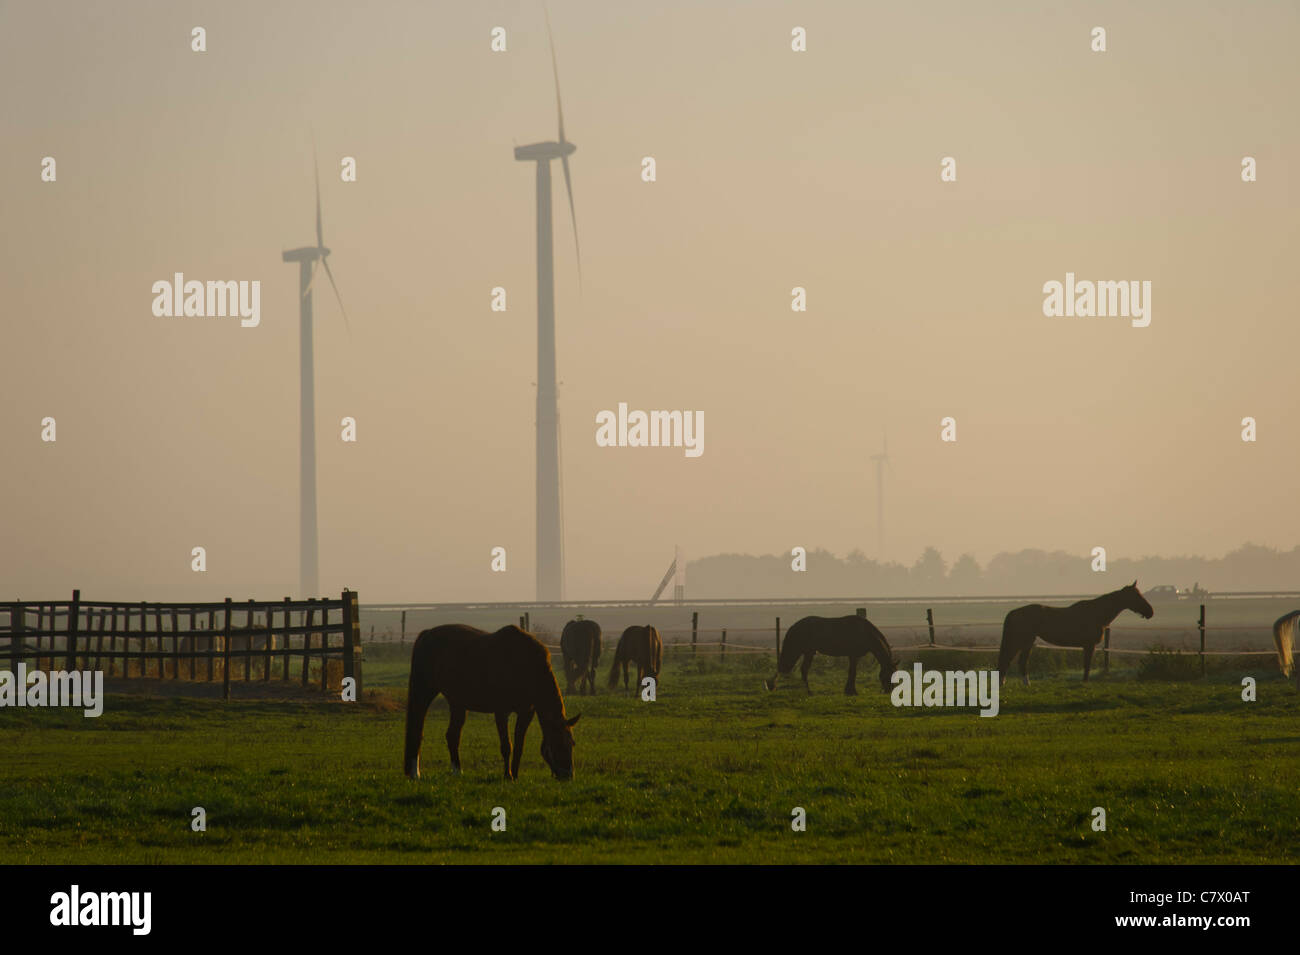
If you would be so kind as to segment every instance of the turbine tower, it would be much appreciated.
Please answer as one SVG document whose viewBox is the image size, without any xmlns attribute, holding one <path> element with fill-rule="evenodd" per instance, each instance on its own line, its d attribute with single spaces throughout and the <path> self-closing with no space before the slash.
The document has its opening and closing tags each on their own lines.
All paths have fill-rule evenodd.
<svg viewBox="0 0 1300 955">
<path fill-rule="evenodd" d="M 319 596 L 316 480 L 316 449 L 315 436 L 312 284 L 317 273 L 317 265 L 323 265 L 340 306 L 346 325 L 347 316 L 327 260 L 330 251 L 323 242 L 318 168 L 315 172 L 316 225 L 316 245 L 298 248 L 281 253 L 284 262 L 298 262 L 300 269 L 300 357 L 301 361 L 300 424 L 300 598 Z M 313 144 L 313 162 L 316 167 L 315 148 Z"/>
<path fill-rule="evenodd" d="M 536 444 L 536 600 L 555 601 L 564 599 L 563 531 L 561 517 L 558 399 L 557 395 L 551 192 L 551 160 L 560 159 L 574 228 L 575 250 L 580 256 L 568 158 L 577 148 L 565 138 L 554 44 L 547 15 L 547 26 L 556 90 L 558 122 L 558 141 L 540 142 L 514 148 L 515 160 L 536 162 L 538 344 L 537 349 Z"/>
<path fill-rule="evenodd" d="M 883 480 L 884 468 L 889 462 L 887 447 L 887 432 L 883 437 L 883 453 L 872 455 L 871 459 L 876 465 L 877 501 L 878 561 L 884 563 L 884 535 Z"/>
</svg>

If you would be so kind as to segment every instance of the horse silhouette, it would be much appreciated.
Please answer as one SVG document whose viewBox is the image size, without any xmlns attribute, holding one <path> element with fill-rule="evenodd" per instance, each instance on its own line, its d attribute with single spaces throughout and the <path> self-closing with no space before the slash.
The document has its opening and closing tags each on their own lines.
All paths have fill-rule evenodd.
<svg viewBox="0 0 1300 955">
<path fill-rule="evenodd" d="M 566 678 L 566 693 L 573 693 L 576 680 L 580 692 L 595 692 L 596 671 L 601 651 L 601 628 L 594 620 L 571 620 L 564 627 L 561 638 L 561 648 Z"/>
<path fill-rule="evenodd" d="M 637 684 L 639 688 L 645 676 L 649 675 L 658 680 L 662 662 L 662 641 L 656 628 L 650 625 L 642 626 L 631 626 L 625 629 L 618 642 L 608 679 L 609 688 L 616 687 L 619 667 L 621 663 L 625 689 L 628 689 L 629 665 L 635 663 L 637 670 Z"/>
<path fill-rule="evenodd" d="M 1300 625 L 1300 609 L 1284 615 L 1273 624 L 1273 635 L 1276 647 L 1278 663 L 1284 677 L 1295 676 L 1296 689 L 1300 692 L 1300 668 L 1295 667 L 1294 652 L 1296 630 Z"/>
<path fill-rule="evenodd" d="M 564 702 L 551 667 L 549 650 L 532 635 L 512 625 L 491 633 L 467 625 L 451 624 L 422 631 L 413 644 L 407 707 L 404 764 L 408 778 L 419 778 L 419 756 L 426 713 L 433 700 L 441 693 L 450 705 L 450 722 L 446 737 L 453 773 L 460 773 L 459 742 L 467 711 L 494 713 L 506 780 L 517 779 L 527 729 L 536 714 L 543 733 L 541 753 L 556 779 L 569 780 L 574 775 L 572 727 L 580 717 L 565 718 Z M 516 713 L 513 759 L 508 729 L 509 714 Z"/>
<path fill-rule="evenodd" d="M 810 616 L 800 619 L 790 627 L 782 644 L 776 675 L 763 683 L 768 690 L 775 690 L 780 675 L 792 673 L 796 661 L 802 658 L 801 674 L 805 688 L 809 694 L 808 675 L 814 656 L 819 652 L 829 656 L 849 656 L 849 674 L 844 690 L 845 695 L 856 695 L 855 679 L 859 659 L 869 652 L 881 664 L 879 677 L 882 690 L 890 690 L 890 680 L 897 663 L 884 635 L 865 617 L 852 615 L 836 618 Z"/>
<path fill-rule="evenodd" d="M 1142 596 L 1135 581 L 1130 585 L 1094 598 L 1077 602 L 1065 608 L 1033 604 L 1014 609 L 1005 616 L 998 666 L 1004 685 L 1008 667 L 1019 654 L 1022 681 L 1028 686 L 1027 661 L 1036 636 L 1056 646 L 1083 648 L 1084 682 L 1088 679 L 1092 655 L 1098 642 L 1102 640 L 1105 628 L 1124 610 L 1131 610 L 1149 620 L 1154 614 L 1153 606 Z"/>
</svg>

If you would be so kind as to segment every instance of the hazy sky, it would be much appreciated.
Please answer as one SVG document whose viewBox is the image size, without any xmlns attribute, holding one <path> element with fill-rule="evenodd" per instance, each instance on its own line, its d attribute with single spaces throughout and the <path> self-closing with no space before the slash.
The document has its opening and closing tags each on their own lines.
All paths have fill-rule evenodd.
<svg viewBox="0 0 1300 955">
<path fill-rule="evenodd" d="M 555 170 L 556 303 L 569 597 L 649 596 L 679 543 L 688 558 L 721 552 L 784 553 L 796 545 L 877 556 L 873 455 L 889 429 L 885 557 L 911 563 L 927 545 L 980 558 L 1023 547 L 1215 556 L 1247 540 L 1290 549 L 1300 539 L 1297 353 L 1300 10 L 1295 3 L 816 3 L 554 0 L 551 4 L 583 255 L 581 292 L 560 169 Z M 351 339 L 326 284 L 315 294 L 321 590 L 359 589 L 362 600 L 530 599 L 534 592 L 534 391 L 536 352 L 534 166 L 513 160 L 513 145 L 556 138 L 555 97 L 539 2 L 50 3 L 0 1 L 0 449 L 0 577 L 5 597 L 162 599 L 293 595 L 298 583 L 298 272 L 279 253 L 313 241 L 312 128 L 320 153 L 325 244 L 351 319 Z M 597 448 L 594 415 L 618 405 L 705 412 L 705 450 Z M 178 272 L 193 280 L 260 280 L 262 322 L 153 316 L 151 285 Z M 1042 285 L 1070 271 L 1082 279 L 1151 281 L 1151 321 L 1044 317 Z M 491 547 L 507 547 L 507 573 L 489 571 Z M 340 182 L 340 157 L 356 157 L 358 182 Z M 956 157 L 958 182 L 939 182 L 941 157 Z M 339 440 L 342 416 L 358 419 L 358 443 Z M 508 53 L 490 52 L 492 27 L 508 30 Z M 190 52 L 191 27 L 207 29 L 207 53 Z M 208 549 L 207 573 L 189 570 L 194 545 Z M 1108 52 L 1090 52 L 1092 27 L 1106 27 Z M 808 312 L 791 312 L 792 287 L 807 287 Z M 957 419 L 957 443 L 939 441 L 943 416 Z M 807 28 L 808 52 L 790 51 L 792 27 Z M 1246 415 L 1258 418 L 1259 442 L 1239 439 Z M 489 310 L 492 287 L 507 288 L 508 311 Z M 1245 155 L 1257 158 L 1259 182 L 1240 181 Z M 57 182 L 41 182 L 41 157 L 56 157 Z M 658 181 L 641 181 L 641 157 L 656 157 Z M 39 439 L 44 416 L 57 418 L 57 443 Z"/>
</svg>

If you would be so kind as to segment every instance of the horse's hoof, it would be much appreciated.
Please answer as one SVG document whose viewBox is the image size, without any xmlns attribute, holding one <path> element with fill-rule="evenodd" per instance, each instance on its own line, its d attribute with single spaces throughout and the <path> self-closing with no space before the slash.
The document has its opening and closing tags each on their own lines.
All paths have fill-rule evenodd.
<svg viewBox="0 0 1300 955">
<path fill-rule="evenodd" d="M 452 775 L 461 775 L 461 768 L 458 766 L 452 766 L 451 771 Z"/>
<path fill-rule="evenodd" d="M 766 690 L 771 691 L 775 689 L 773 681 L 764 679 L 764 686 Z"/>
</svg>

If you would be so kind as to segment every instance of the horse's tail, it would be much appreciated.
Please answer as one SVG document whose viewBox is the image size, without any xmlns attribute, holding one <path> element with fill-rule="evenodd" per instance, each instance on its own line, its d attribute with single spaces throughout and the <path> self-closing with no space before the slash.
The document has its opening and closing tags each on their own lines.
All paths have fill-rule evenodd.
<svg viewBox="0 0 1300 955">
<path fill-rule="evenodd" d="M 651 645 L 651 652 L 652 674 L 657 680 L 660 672 L 662 660 L 662 640 L 657 630 L 652 625 L 647 625 L 648 638 Z"/>
<path fill-rule="evenodd" d="M 1277 653 L 1279 666 L 1284 676 L 1289 678 L 1295 670 L 1294 655 L 1295 632 L 1300 619 L 1300 610 L 1286 615 L 1275 622 L 1273 632 Z"/>
<path fill-rule="evenodd" d="M 430 635 L 431 631 L 424 631 L 417 638 L 413 646 L 409 678 L 405 733 L 404 770 L 410 779 L 419 779 L 419 757 L 425 719 L 429 707 L 438 692 L 433 671 L 433 644 Z"/>
<path fill-rule="evenodd" d="M 1016 608 L 1006 614 L 1004 621 L 998 659 L 998 670 L 1004 679 L 1015 655 L 1016 647 L 1014 635 L 1018 628 L 1016 616 L 1022 608 Z"/>
</svg>

